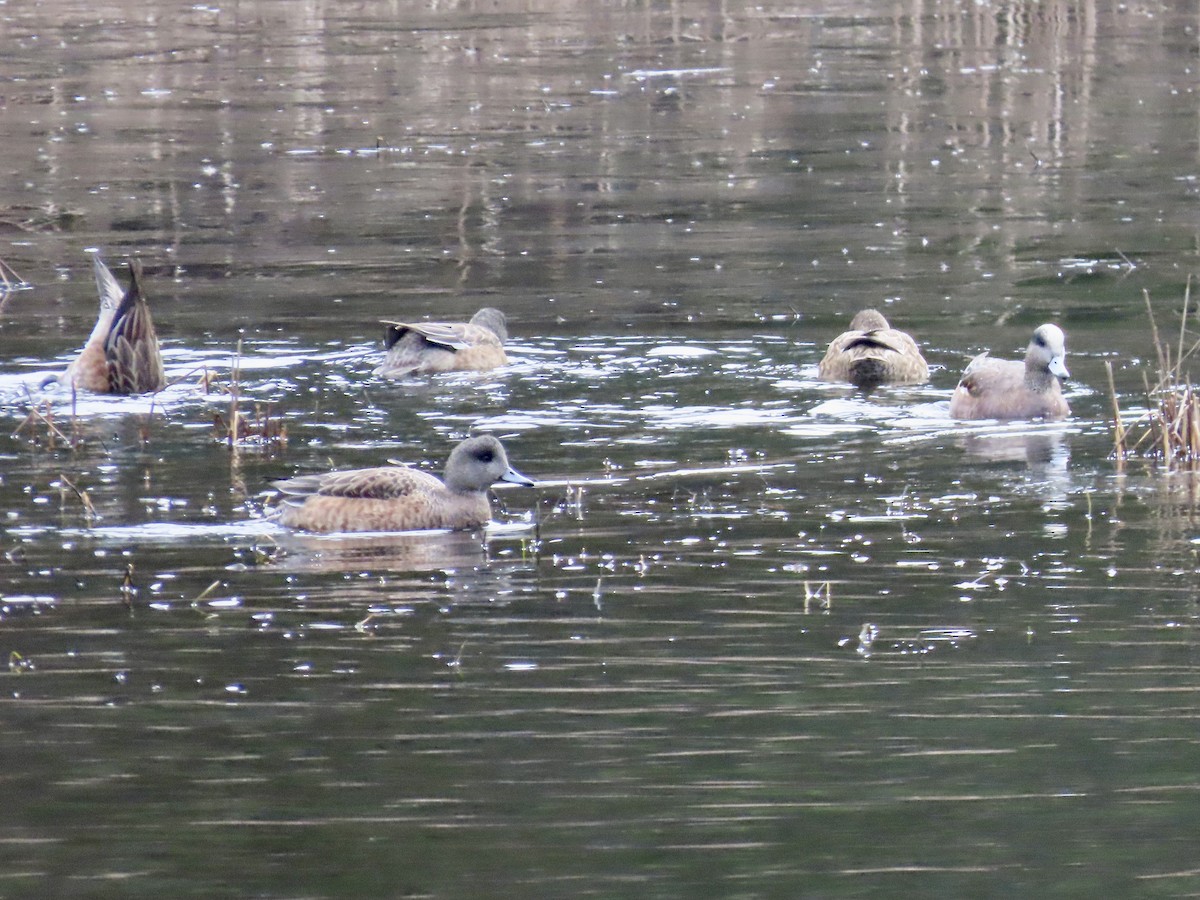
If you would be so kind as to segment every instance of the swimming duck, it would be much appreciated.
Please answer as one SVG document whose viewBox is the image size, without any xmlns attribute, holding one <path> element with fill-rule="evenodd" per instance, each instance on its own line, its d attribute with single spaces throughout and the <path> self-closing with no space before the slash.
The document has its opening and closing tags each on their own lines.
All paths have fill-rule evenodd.
<svg viewBox="0 0 1200 900">
<path fill-rule="evenodd" d="M 506 317 L 499 310 L 487 307 L 478 311 L 469 322 L 438 322 L 408 323 L 385 321 L 387 328 L 384 343 L 386 354 L 384 361 L 374 373 L 391 379 L 453 371 L 485 371 L 508 363 L 503 346 L 507 339 Z"/>
<path fill-rule="evenodd" d="M 1003 420 L 1041 418 L 1056 420 L 1070 416 L 1070 408 L 1062 393 L 1061 381 L 1070 376 L 1065 363 L 1065 335 L 1057 325 L 1046 323 L 1035 330 L 1023 362 L 990 358 L 986 352 L 975 357 L 968 365 L 950 401 L 950 416 L 959 419 L 999 419 Z"/>
<path fill-rule="evenodd" d="M 850 324 L 850 330 L 841 334 L 833 340 L 819 366 L 818 373 L 823 380 L 848 382 L 862 389 L 869 389 L 884 383 L 911 384 L 926 382 L 929 375 L 928 366 L 913 338 L 905 332 L 892 328 L 882 314 L 873 309 L 865 309 L 856 314 Z"/>
<path fill-rule="evenodd" d="M 141 286 L 142 264 L 137 258 L 130 261 L 130 286 L 125 292 L 97 253 L 93 258 L 93 270 L 100 301 L 100 308 L 96 323 L 83 349 L 58 380 L 61 384 L 95 392 L 127 395 L 161 390 L 167 384 L 158 340 L 148 305 Z"/>
<path fill-rule="evenodd" d="M 430 474 L 404 466 L 387 466 L 299 476 L 273 483 L 283 496 L 276 518 L 285 526 L 316 532 L 400 531 L 432 529 L 468 529 L 480 527 L 490 520 L 491 510 L 486 491 L 497 480 L 528 486 L 536 484 L 510 466 L 502 443 L 492 435 L 481 435 L 464 440 L 451 451 L 444 473 L 444 482 Z"/>
</svg>

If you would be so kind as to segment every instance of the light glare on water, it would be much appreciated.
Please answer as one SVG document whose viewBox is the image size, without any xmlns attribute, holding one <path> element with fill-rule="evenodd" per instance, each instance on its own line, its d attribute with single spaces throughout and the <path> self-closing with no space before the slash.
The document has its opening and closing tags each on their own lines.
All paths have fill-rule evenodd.
<svg viewBox="0 0 1200 900">
<path fill-rule="evenodd" d="M 1188 859 L 1197 829 L 1196 480 L 1112 465 L 1106 363 L 1113 363 L 1121 408 L 1139 414 L 1150 347 L 1143 290 L 1165 314 L 1180 306 L 1195 261 L 1194 12 L 1159 6 L 790 6 L 248 3 L 164 8 L 114 2 L 0 6 L 9 64 L 0 113 L 11 177 L 0 191 L 0 258 L 31 286 L 0 295 L 2 563 L 4 849 L 0 894 L 163 896 L 762 896 L 1189 895 L 1200 888 Z M 536 488 L 498 486 L 484 531 L 322 536 L 288 532 L 269 519 L 270 482 L 293 474 L 397 463 L 440 474 L 451 446 L 476 430 L 495 433 Z M 142 260 L 171 386 L 152 397 L 112 398 L 42 388 L 80 349 L 97 315 L 88 249 Z M 982 350 L 1014 360 L 1046 320 L 1068 333 L 1068 422 L 954 422 L 947 400 L 966 362 Z M 396 382 L 375 378 L 386 320 L 465 320 L 485 305 L 509 316 L 509 366 Z M 932 368 L 930 383 L 861 392 L 816 377 L 824 346 L 866 305 L 917 336 Z"/>
</svg>

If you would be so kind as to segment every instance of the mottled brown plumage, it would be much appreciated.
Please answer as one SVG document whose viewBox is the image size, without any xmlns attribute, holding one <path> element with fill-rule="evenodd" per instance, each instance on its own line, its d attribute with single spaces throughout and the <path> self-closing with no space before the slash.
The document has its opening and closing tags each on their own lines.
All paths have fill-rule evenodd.
<svg viewBox="0 0 1200 900">
<path fill-rule="evenodd" d="M 59 380 L 63 384 L 94 392 L 128 395 L 161 390 L 167 384 L 158 340 L 148 305 L 141 287 L 142 269 L 140 260 L 134 259 L 130 262 L 131 281 L 128 290 L 122 292 L 117 282 L 99 256 L 93 256 L 93 270 L 100 299 L 100 308 L 97 321 L 84 347 Z"/>
<path fill-rule="evenodd" d="M 869 389 L 884 383 L 903 384 L 924 383 L 929 377 L 928 366 L 913 338 L 907 333 L 890 327 L 885 317 L 875 309 L 865 309 L 854 316 L 848 331 L 841 334 L 833 340 L 819 366 L 818 373 L 823 380 L 848 382 L 864 389 Z"/>
<path fill-rule="evenodd" d="M 274 483 L 283 496 L 276 517 L 284 526 L 318 532 L 407 531 L 429 529 L 463 529 L 480 527 L 490 520 L 491 509 L 486 492 L 490 485 L 501 480 L 529 486 L 535 484 L 510 466 L 501 442 L 490 434 L 467 439 L 454 448 L 447 463 L 444 482 L 432 475 L 403 466 L 390 466 L 299 476 Z"/>
<path fill-rule="evenodd" d="M 387 327 L 385 338 L 386 359 L 374 372 L 385 377 L 394 378 L 454 371 L 485 371 L 508 363 L 503 346 L 507 339 L 506 318 L 498 309 L 484 307 L 467 322 L 430 322 L 418 323 L 384 322 Z"/>
<path fill-rule="evenodd" d="M 950 416 L 959 419 L 996 419 L 1005 420 L 1042 418 L 1056 420 L 1070 416 L 1070 408 L 1061 391 L 1061 381 L 1070 376 L 1065 364 L 1065 334 L 1054 324 L 1043 324 L 1036 329 L 1023 361 L 992 359 L 986 352 L 975 357 L 968 365 L 950 401 Z"/>
</svg>

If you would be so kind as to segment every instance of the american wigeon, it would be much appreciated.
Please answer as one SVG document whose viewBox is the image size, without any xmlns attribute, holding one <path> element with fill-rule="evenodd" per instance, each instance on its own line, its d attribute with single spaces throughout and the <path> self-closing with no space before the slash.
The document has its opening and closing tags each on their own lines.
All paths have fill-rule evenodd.
<svg viewBox="0 0 1200 900">
<path fill-rule="evenodd" d="M 97 253 L 93 258 L 93 269 L 100 301 L 100 308 L 96 323 L 83 349 L 58 380 L 61 384 L 95 392 L 127 395 L 157 391 L 165 386 L 166 380 L 159 344 L 149 308 L 141 287 L 142 269 L 140 260 L 130 260 L 131 281 L 128 290 L 123 290 Z"/>
<path fill-rule="evenodd" d="M 892 328 L 882 314 L 873 309 L 865 309 L 855 315 L 848 330 L 833 340 L 819 366 L 818 374 L 823 380 L 848 382 L 862 389 L 869 389 L 884 383 L 903 384 L 915 384 L 927 381 L 929 376 L 928 366 L 913 338 L 906 332 Z"/>
<path fill-rule="evenodd" d="M 977 356 L 970 362 L 952 396 L 950 404 L 950 417 L 961 419 L 1028 419 L 1032 418 L 1061 419 L 1070 415 L 1070 408 L 1062 394 L 1061 381 L 1070 376 L 1065 363 L 1065 334 L 1055 324 L 1043 324 L 1035 330 L 1023 362 L 993 359 L 986 352 Z"/>
<path fill-rule="evenodd" d="M 406 323 L 385 321 L 387 328 L 384 343 L 386 354 L 384 361 L 374 372 L 379 375 L 394 378 L 454 371 L 485 371 L 508 363 L 503 345 L 508 338 L 505 315 L 498 310 L 488 307 L 480 310 L 467 323 L 455 322 Z"/>
<path fill-rule="evenodd" d="M 478 528 L 490 520 L 491 511 L 486 489 L 499 480 L 533 487 L 534 482 L 512 468 L 500 441 L 489 434 L 461 441 L 451 453 L 444 472 L 444 483 L 433 475 L 404 466 L 389 466 L 307 475 L 273 482 L 283 496 L 276 519 L 285 526 L 316 532 L 399 531 Z"/>
</svg>

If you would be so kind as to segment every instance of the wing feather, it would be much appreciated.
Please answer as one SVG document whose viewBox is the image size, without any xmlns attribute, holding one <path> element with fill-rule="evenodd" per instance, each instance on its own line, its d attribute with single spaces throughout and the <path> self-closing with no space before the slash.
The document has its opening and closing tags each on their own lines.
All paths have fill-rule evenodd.
<svg viewBox="0 0 1200 900">
<path fill-rule="evenodd" d="M 406 467 L 377 467 L 300 476 L 274 482 L 274 486 L 288 497 L 300 497 L 315 496 L 366 499 L 395 499 L 409 496 L 415 492 L 444 487 L 435 476 Z"/>
</svg>

